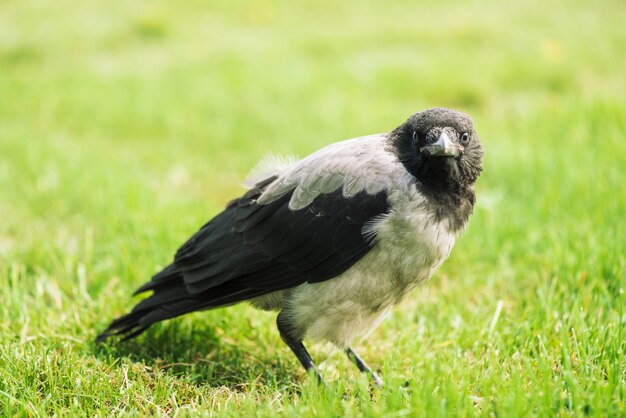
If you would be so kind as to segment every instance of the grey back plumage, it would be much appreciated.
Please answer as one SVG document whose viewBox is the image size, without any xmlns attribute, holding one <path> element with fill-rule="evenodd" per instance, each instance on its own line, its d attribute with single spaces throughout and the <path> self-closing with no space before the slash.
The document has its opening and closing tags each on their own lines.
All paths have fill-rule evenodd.
<svg viewBox="0 0 626 418">
<path fill-rule="evenodd" d="M 411 181 L 412 176 L 400 165 L 395 155 L 385 149 L 387 134 L 379 134 L 342 141 L 325 147 L 294 164 L 278 175 L 276 181 L 269 185 L 257 201 L 261 205 L 269 203 L 292 191 L 293 193 L 288 205 L 291 210 L 299 210 L 309 205 L 317 196 L 335 191 L 340 188 L 344 197 L 350 198 L 363 191 L 371 195 L 401 187 L 406 188 Z"/>
</svg>

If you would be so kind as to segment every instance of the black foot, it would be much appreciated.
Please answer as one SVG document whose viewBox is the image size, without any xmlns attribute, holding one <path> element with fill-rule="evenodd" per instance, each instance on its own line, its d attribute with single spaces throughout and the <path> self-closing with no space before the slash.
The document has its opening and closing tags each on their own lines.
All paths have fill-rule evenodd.
<svg viewBox="0 0 626 418">
<path fill-rule="evenodd" d="M 290 337 L 288 333 L 284 331 L 286 330 L 279 314 L 277 322 L 279 332 L 282 339 L 289 347 L 296 356 L 308 374 L 314 373 L 319 384 L 325 387 L 326 385 L 323 379 L 312 358 L 304 346 L 301 340 L 296 340 Z"/>
<path fill-rule="evenodd" d="M 358 368 L 361 372 L 369 374 L 375 386 L 379 387 L 383 387 L 383 382 L 382 378 L 373 371 L 363 360 L 363 359 L 350 348 L 346 349 L 346 353 L 350 359 Z"/>
</svg>

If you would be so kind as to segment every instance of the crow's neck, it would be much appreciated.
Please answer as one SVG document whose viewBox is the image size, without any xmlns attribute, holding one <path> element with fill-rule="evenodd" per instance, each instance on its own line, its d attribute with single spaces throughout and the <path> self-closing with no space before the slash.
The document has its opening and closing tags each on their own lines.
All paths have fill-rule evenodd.
<svg viewBox="0 0 626 418">
<path fill-rule="evenodd" d="M 449 223 L 450 229 L 455 232 L 464 228 L 470 215 L 471 215 L 475 201 L 475 194 L 471 186 L 465 186 L 458 183 L 441 181 L 440 179 L 434 180 L 431 178 L 427 178 L 423 181 L 417 178 L 416 186 L 421 193 L 425 196 L 436 216 L 438 220 L 446 219 Z"/>
</svg>

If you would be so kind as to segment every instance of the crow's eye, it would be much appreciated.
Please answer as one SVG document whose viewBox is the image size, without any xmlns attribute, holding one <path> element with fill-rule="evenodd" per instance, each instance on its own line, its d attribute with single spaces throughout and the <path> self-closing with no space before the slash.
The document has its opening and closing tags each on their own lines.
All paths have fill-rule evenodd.
<svg viewBox="0 0 626 418">
<path fill-rule="evenodd" d="M 460 139 L 461 143 L 465 145 L 466 144 L 468 143 L 470 138 L 468 133 L 466 132 L 467 133 L 463 133 Z"/>
</svg>

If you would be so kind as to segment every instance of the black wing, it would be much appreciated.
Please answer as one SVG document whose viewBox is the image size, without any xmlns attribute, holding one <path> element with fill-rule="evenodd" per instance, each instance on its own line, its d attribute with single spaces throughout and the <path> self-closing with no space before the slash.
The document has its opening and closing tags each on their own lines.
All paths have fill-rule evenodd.
<svg viewBox="0 0 626 418">
<path fill-rule="evenodd" d="M 363 237 L 363 227 L 371 219 L 389 210 L 385 191 L 372 196 L 363 191 L 350 198 L 343 197 L 341 190 L 319 196 L 306 208 L 295 211 L 289 210 L 290 193 L 266 205 L 255 204 L 264 188 L 275 179 L 270 178 L 249 191 L 242 197 L 231 202 L 224 211 L 207 223 L 177 251 L 174 262 L 137 290 L 136 294 L 153 289 L 153 294 L 138 304 L 131 313 L 114 321 L 106 332 L 98 338 L 102 339 L 112 334 L 126 334 L 127 338 L 135 336 L 155 322 L 181 315 L 193 311 L 231 304 L 304 283 L 326 281 L 344 272 L 366 254 L 375 242 Z"/>
</svg>

